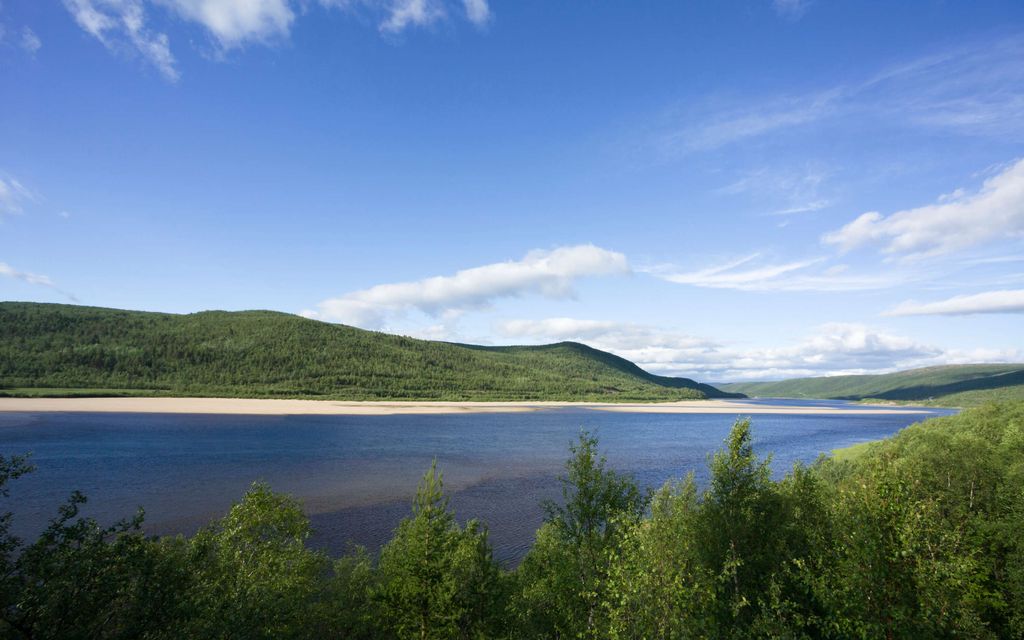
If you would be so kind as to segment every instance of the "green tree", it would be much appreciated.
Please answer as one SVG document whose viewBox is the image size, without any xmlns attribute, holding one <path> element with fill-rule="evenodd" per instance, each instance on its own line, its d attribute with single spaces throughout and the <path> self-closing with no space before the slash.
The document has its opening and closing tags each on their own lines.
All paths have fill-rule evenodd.
<svg viewBox="0 0 1024 640">
<path fill-rule="evenodd" d="M 319 617 L 327 621 L 326 626 L 338 637 L 348 640 L 371 640 L 384 636 L 384 624 L 379 613 L 374 597 L 380 581 L 378 573 L 371 557 L 363 547 L 356 547 L 347 555 L 335 561 L 332 575 L 328 582 L 326 598 L 322 602 Z"/>
<path fill-rule="evenodd" d="M 780 500 L 770 477 L 770 460 L 760 460 L 753 451 L 749 419 L 735 422 L 727 440 L 725 449 L 714 454 L 710 464 L 710 487 L 702 497 L 697 529 L 698 549 L 701 565 L 715 577 L 714 619 L 721 636 L 729 636 L 731 631 L 749 627 L 758 614 L 758 601 L 767 590 L 769 577 L 779 559 L 775 547 L 776 533 L 780 524 Z"/>
<path fill-rule="evenodd" d="M 493 560 L 486 529 L 475 521 L 470 521 L 464 529 L 460 528 L 444 494 L 442 476 L 437 470 L 435 461 L 420 483 L 413 506 L 413 515 L 401 522 L 392 539 L 382 549 L 379 563 L 380 579 L 376 600 L 381 605 L 380 618 L 396 637 L 403 639 L 481 638 L 492 637 L 499 632 L 502 616 L 501 603 L 502 579 L 499 567 Z"/>
<path fill-rule="evenodd" d="M 605 457 L 598 454 L 598 438 L 582 430 L 578 442 L 570 447 L 570 457 L 566 464 L 566 475 L 562 477 L 562 504 L 545 503 L 546 519 L 534 545 L 520 569 L 520 588 L 516 606 L 519 623 L 540 634 L 567 637 L 597 637 L 605 632 L 608 624 L 605 606 L 608 568 L 620 551 L 624 534 L 642 517 L 647 501 L 631 478 L 608 469 Z"/>
<path fill-rule="evenodd" d="M 311 531 L 309 523 L 295 499 L 272 492 L 264 483 L 255 483 L 240 502 L 234 506 L 225 517 L 199 532 L 189 543 L 190 561 L 196 576 L 196 585 L 192 593 L 194 611 L 183 635 L 199 638 L 304 638 L 326 630 L 327 622 L 322 618 L 330 562 L 324 554 L 309 550 L 305 545 Z"/>
<path fill-rule="evenodd" d="M 683 482 L 667 482 L 653 497 L 650 517 L 636 522 L 624 534 L 620 553 L 610 567 L 606 603 L 609 610 L 609 636 L 617 639 L 648 638 L 674 639 L 707 636 L 708 607 L 712 597 L 713 578 L 700 564 L 696 544 L 699 507 L 697 487 L 692 472 Z"/>
<path fill-rule="evenodd" d="M 182 564 L 166 553 L 160 544 L 141 535 L 142 510 L 133 518 L 106 528 L 101 527 L 92 519 L 79 517 L 79 508 L 87 499 L 76 491 L 36 541 L 24 548 L 13 563 L 8 562 L 3 594 L 2 617 L 7 637 L 30 639 L 124 639 L 173 637 L 169 632 L 187 613 L 182 595 L 189 587 L 189 577 Z"/>
</svg>

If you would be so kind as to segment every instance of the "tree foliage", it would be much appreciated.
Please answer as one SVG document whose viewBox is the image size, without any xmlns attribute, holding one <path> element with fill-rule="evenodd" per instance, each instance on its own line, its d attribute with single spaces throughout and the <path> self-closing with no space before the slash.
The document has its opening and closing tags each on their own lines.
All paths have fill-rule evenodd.
<svg viewBox="0 0 1024 640">
<path fill-rule="evenodd" d="M 0 304 L 0 391 L 7 394 L 78 395 L 167 395 L 341 399 L 637 401 L 679 400 L 730 395 L 688 379 L 652 375 L 620 357 L 573 342 L 531 347 L 484 347 L 413 339 L 267 311 L 224 312 L 216 311 L 179 315 L 51 304 L 4 302 Z"/>
</svg>

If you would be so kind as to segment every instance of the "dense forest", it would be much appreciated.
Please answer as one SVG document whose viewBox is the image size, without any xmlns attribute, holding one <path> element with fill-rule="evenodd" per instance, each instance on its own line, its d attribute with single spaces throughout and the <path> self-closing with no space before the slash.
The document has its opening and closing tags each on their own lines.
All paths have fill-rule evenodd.
<svg viewBox="0 0 1024 640">
<path fill-rule="evenodd" d="M 543 346 L 489 347 L 420 340 L 307 319 L 271 311 L 206 312 L 183 315 L 52 304 L 0 302 L 0 395 L 173 395 L 231 397 L 315 398 L 347 400 L 489 400 L 660 401 L 734 396 L 688 379 L 653 375 L 620 357 L 572 341 Z"/>
<path fill-rule="evenodd" d="M 563 500 L 546 505 L 546 519 L 522 565 L 509 571 L 493 561 L 484 523 L 460 523 L 447 505 L 440 470 L 429 468 L 415 496 L 411 511 L 378 555 L 357 549 L 335 560 L 304 545 L 311 528 L 296 501 L 257 484 L 223 517 L 190 538 L 146 538 L 140 531 L 142 514 L 107 528 L 77 515 L 84 496 L 74 493 L 39 539 L 25 544 L 10 537 L 11 514 L 0 517 L 0 633 L 6 638 L 468 638 L 1021 638 L 1024 628 L 1024 402 L 994 404 L 918 424 L 842 459 L 822 458 L 812 466 L 796 466 L 778 481 L 771 477 L 768 460 L 754 453 L 750 422 L 738 421 L 721 449 L 710 458 L 710 482 L 699 487 L 690 474 L 647 496 L 630 478 L 607 467 L 594 437 L 584 431 L 571 447 L 562 482 Z M 30 458 L 0 457 L 0 494 L 16 497 L 17 477 L 30 471 Z"/>
<path fill-rule="evenodd" d="M 878 400 L 961 407 L 978 405 L 998 400 L 1024 400 L 1024 364 L 973 364 L 939 366 L 902 371 L 888 374 L 836 376 L 792 379 L 772 382 L 748 382 L 719 385 L 724 390 L 760 397 L 819 398 L 850 400 Z"/>
</svg>

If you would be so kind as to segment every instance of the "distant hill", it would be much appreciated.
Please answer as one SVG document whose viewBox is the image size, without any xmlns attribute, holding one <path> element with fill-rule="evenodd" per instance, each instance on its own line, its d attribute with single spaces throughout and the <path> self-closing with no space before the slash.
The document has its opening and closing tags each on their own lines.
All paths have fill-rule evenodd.
<svg viewBox="0 0 1024 640">
<path fill-rule="evenodd" d="M 316 321 L 275 311 L 205 312 L 183 315 L 52 304 L 1 302 L 0 307 L 0 395 L 165 395 L 311 398 L 365 400 L 484 400 L 661 401 L 731 396 L 711 386 L 683 378 L 657 376 L 620 357 L 572 341 L 540 346 L 489 347 L 420 340 Z"/>
<path fill-rule="evenodd" d="M 820 398 L 851 400 L 873 399 L 891 401 L 920 402 L 949 406 L 973 406 L 989 400 L 1024 399 L 1024 364 L 970 364 L 930 367 L 877 375 L 859 375 L 792 379 L 773 382 L 734 383 L 718 385 L 723 390 L 761 397 Z"/>
</svg>

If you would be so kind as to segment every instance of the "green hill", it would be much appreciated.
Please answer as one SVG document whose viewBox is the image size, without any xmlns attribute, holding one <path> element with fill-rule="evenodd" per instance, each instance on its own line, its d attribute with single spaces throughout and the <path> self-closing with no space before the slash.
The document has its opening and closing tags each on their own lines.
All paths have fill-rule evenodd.
<svg viewBox="0 0 1024 640">
<path fill-rule="evenodd" d="M 732 383 L 718 386 L 723 390 L 764 397 L 817 398 L 852 400 L 870 399 L 903 402 L 919 402 L 949 406 L 972 406 L 993 400 L 1024 399 L 1024 364 L 972 364 L 930 367 L 885 374 L 803 378 L 769 382 Z"/>
<path fill-rule="evenodd" d="M 659 401 L 729 396 L 713 387 L 682 378 L 656 376 L 615 355 L 572 342 L 538 346 L 489 347 L 420 340 L 307 319 L 273 311 L 205 312 L 183 315 L 52 304 L 5 302 L 0 303 L 0 393 L 7 395 L 165 395 L 311 398 L 363 400 L 526 400 Z"/>
</svg>

